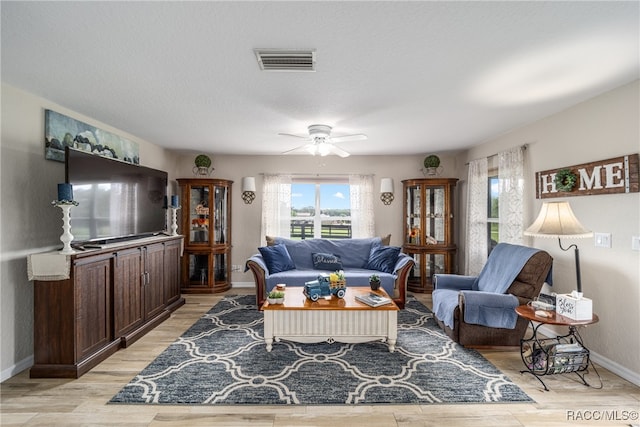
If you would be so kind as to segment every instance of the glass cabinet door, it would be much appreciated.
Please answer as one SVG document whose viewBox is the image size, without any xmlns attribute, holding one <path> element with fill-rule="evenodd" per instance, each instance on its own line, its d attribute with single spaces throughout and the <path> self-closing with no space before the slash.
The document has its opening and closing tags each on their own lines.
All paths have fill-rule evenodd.
<svg viewBox="0 0 640 427">
<path fill-rule="evenodd" d="M 429 186 L 425 188 L 425 197 L 426 201 L 425 206 L 425 244 L 442 244 L 446 240 L 445 233 L 445 191 L 444 187 L 438 186 Z"/>
<path fill-rule="evenodd" d="M 406 219 L 407 223 L 407 234 L 405 238 L 406 243 L 411 244 L 420 244 L 421 240 L 421 186 L 417 185 L 407 187 L 406 192 L 406 209 L 407 215 Z"/>
<path fill-rule="evenodd" d="M 196 286 L 209 287 L 210 256 L 210 254 L 206 253 L 192 253 L 188 254 L 188 281 L 190 286 Z"/>
<path fill-rule="evenodd" d="M 418 252 L 414 253 L 408 252 L 407 254 L 414 259 L 414 265 L 409 274 L 408 281 L 409 286 L 420 288 L 431 288 L 434 274 L 440 274 L 447 273 L 446 264 L 446 253 L 428 253 Z"/>
<path fill-rule="evenodd" d="M 426 255 L 426 259 L 425 272 L 427 277 L 428 283 L 433 283 L 433 274 L 442 274 L 446 273 L 445 264 L 445 254 L 441 253 L 431 253 Z"/>
<path fill-rule="evenodd" d="M 217 284 L 224 283 L 229 280 L 229 273 L 227 267 L 227 263 L 228 257 L 226 253 L 221 253 L 219 254 L 215 254 L 214 257 L 215 260 L 214 263 L 215 268 L 214 281 Z"/>
<path fill-rule="evenodd" d="M 215 244 L 221 244 L 225 243 L 228 235 L 228 220 L 227 215 L 228 191 L 228 187 L 214 186 L 214 193 L 215 217 L 214 231 L 213 235 Z"/>
<path fill-rule="evenodd" d="M 209 211 L 210 190 L 210 186 L 191 186 L 189 189 L 189 221 L 189 243 L 196 244 L 208 245 L 209 243 L 210 209 Z"/>
<path fill-rule="evenodd" d="M 406 253 L 413 258 L 414 262 L 413 268 L 409 271 L 408 284 L 409 284 L 415 287 L 419 287 L 422 286 L 422 273 L 424 270 L 422 264 L 422 254 L 418 253 Z"/>
</svg>

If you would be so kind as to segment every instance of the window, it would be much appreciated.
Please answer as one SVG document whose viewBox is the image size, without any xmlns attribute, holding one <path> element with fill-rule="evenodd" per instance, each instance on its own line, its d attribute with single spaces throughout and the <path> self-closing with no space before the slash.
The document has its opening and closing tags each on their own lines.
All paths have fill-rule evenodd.
<svg viewBox="0 0 640 427">
<path fill-rule="evenodd" d="M 291 226 L 290 235 L 292 239 L 323 238 L 331 238 L 335 239 L 352 237 L 350 195 L 350 187 L 348 182 L 335 180 L 323 180 L 319 181 L 307 180 L 295 180 L 291 185 Z"/>
<path fill-rule="evenodd" d="M 489 171 L 488 182 L 487 223 L 488 253 L 490 253 L 500 240 L 499 237 L 499 187 L 498 170 L 493 170 Z"/>
</svg>

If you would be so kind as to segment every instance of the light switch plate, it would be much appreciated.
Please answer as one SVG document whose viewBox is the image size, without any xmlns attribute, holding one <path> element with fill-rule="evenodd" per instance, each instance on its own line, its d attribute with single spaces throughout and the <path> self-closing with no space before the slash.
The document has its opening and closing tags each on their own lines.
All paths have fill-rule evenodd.
<svg viewBox="0 0 640 427">
<path fill-rule="evenodd" d="M 632 236 L 632 244 L 631 246 L 632 250 L 640 251 L 640 236 Z"/>
<path fill-rule="evenodd" d="M 611 248 L 611 233 L 594 233 L 594 241 L 595 247 L 598 247 Z"/>
</svg>

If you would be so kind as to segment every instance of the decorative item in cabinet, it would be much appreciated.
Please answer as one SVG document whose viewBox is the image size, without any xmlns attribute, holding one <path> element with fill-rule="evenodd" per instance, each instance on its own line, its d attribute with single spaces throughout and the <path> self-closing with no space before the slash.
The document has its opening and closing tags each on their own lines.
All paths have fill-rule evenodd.
<svg viewBox="0 0 640 427">
<path fill-rule="evenodd" d="M 426 178 L 424 179 L 412 179 L 403 181 L 403 215 L 404 219 L 403 228 L 404 237 L 403 251 L 414 258 L 415 264 L 409 276 L 407 286 L 410 291 L 424 293 L 433 291 L 432 280 L 433 274 L 440 273 L 455 273 L 455 257 L 457 249 L 454 239 L 454 190 L 458 180 L 454 178 Z"/>
<path fill-rule="evenodd" d="M 232 181 L 219 179 L 196 178 L 194 179 L 178 179 L 183 201 L 181 212 L 181 231 L 185 238 L 184 253 L 182 259 L 182 293 L 216 293 L 228 290 L 231 286 L 231 193 Z"/>
</svg>

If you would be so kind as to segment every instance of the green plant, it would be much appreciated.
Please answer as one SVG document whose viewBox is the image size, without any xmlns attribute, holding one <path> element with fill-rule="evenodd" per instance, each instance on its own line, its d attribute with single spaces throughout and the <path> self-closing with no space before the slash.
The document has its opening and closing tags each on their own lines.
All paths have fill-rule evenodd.
<svg viewBox="0 0 640 427">
<path fill-rule="evenodd" d="M 211 160 L 208 156 L 204 154 L 201 154 L 195 157 L 195 165 L 198 167 L 205 167 L 207 168 L 211 166 Z"/>
<path fill-rule="evenodd" d="M 440 160 L 438 156 L 434 155 L 430 155 L 426 157 L 425 158 L 423 162 L 425 168 L 436 168 L 441 165 L 440 164 Z"/>
<path fill-rule="evenodd" d="M 275 291 L 271 291 L 268 295 L 268 298 L 275 299 L 284 298 L 284 292 Z"/>
<path fill-rule="evenodd" d="M 379 275 L 375 274 L 373 274 L 369 276 L 369 281 L 372 282 L 379 282 L 380 280 L 380 279 Z"/>
<path fill-rule="evenodd" d="M 557 191 L 569 192 L 573 189 L 575 185 L 577 180 L 577 176 L 573 173 L 572 173 L 570 169 L 560 169 L 556 174 L 554 180 Z"/>
</svg>

